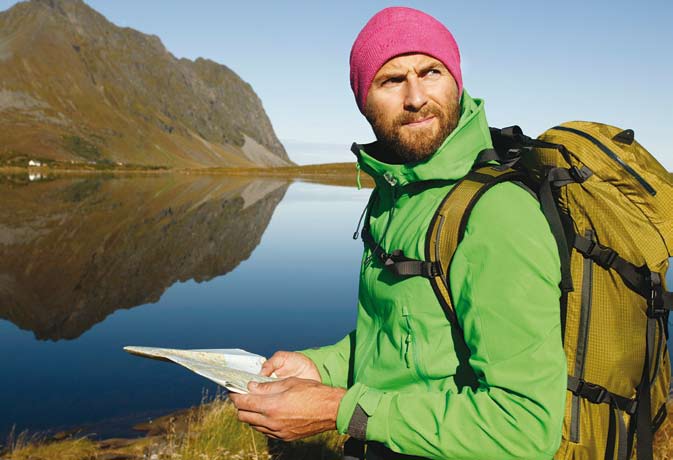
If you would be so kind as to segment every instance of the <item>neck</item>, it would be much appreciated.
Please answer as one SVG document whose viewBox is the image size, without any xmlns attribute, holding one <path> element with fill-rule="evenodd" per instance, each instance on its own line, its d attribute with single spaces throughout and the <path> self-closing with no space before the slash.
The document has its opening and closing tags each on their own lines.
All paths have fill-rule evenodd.
<svg viewBox="0 0 673 460">
<path fill-rule="evenodd" d="M 381 140 L 377 140 L 372 146 L 368 153 L 379 161 L 390 164 L 403 164 L 409 162 L 397 153 L 397 149 L 390 146 Z"/>
</svg>

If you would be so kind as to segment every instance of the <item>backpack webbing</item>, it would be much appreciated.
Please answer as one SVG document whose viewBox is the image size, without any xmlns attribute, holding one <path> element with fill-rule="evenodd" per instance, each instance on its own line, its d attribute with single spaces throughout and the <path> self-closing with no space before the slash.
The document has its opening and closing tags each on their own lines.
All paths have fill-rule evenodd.
<svg viewBox="0 0 673 460">
<path fill-rule="evenodd" d="M 484 193 L 496 184 L 508 181 L 519 181 L 524 178 L 522 173 L 509 168 L 503 168 L 499 166 L 484 166 L 471 171 L 452 188 L 440 204 L 431 221 L 426 238 L 426 260 L 439 266 L 439 275 L 430 278 L 431 285 L 447 316 L 459 330 L 462 330 L 457 320 L 453 301 L 448 283 L 449 268 L 454 254 L 463 237 L 468 220 L 473 207 Z"/>
</svg>

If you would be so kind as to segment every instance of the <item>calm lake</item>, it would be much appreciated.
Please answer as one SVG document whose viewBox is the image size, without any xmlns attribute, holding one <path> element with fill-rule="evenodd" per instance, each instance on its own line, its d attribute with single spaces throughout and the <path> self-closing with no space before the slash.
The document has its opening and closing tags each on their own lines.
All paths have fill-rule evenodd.
<svg viewBox="0 0 673 460">
<path fill-rule="evenodd" d="M 158 175 L 132 178 L 80 177 L 30 181 L 27 177 L 0 178 L 0 445 L 11 430 L 59 430 L 78 425 L 101 436 L 127 435 L 132 424 L 201 402 L 205 391 L 212 395 L 217 386 L 179 366 L 130 356 L 121 350 L 126 345 L 184 348 L 242 348 L 267 356 L 277 349 L 296 349 L 335 342 L 354 327 L 361 243 L 351 238 L 370 190 L 280 180 L 177 175 Z"/>
</svg>

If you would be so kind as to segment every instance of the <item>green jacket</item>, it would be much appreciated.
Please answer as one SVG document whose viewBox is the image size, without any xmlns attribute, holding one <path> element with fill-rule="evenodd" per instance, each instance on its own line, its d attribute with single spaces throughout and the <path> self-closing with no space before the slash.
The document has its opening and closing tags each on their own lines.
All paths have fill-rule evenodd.
<svg viewBox="0 0 673 460">
<path fill-rule="evenodd" d="M 434 459 L 551 459 L 560 444 L 567 378 L 566 361 L 562 346 L 559 301 L 560 264 L 556 244 L 538 202 L 526 191 L 513 183 L 502 183 L 489 190 L 475 206 L 449 271 L 450 289 L 469 353 L 461 343 L 460 332 L 451 327 L 427 278 L 419 277 L 398 278 L 383 268 L 378 258 L 369 258 L 370 250 L 365 248 L 360 276 L 357 329 L 335 345 L 301 351 L 317 364 L 324 384 L 348 388 L 338 410 L 337 430 L 345 434 L 357 404 L 368 414 L 366 440 L 381 442 L 394 452 Z M 463 93 L 460 124 L 431 157 L 424 161 L 405 165 L 385 164 L 368 155 L 360 145 L 358 165 L 375 178 L 377 196 L 370 208 L 371 234 L 387 253 L 400 248 L 408 258 L 424 259 L 425 235 L 437 206 L 453 185 L 469 171 L 479 151 L 492 146 L 482 101 Z M 420 187 L 409 184 L 436 179 L 450 180 L 439 185 Z"/>
</svg>

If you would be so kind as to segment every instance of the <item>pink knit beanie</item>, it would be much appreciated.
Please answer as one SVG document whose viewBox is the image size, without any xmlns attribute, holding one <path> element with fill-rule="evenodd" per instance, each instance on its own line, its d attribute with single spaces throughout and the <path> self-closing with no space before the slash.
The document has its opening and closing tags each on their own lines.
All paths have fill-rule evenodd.
<svg viewBox="0 0 673 460">
<path fill-rule="evenodd" d="M 462 76 L 460 66 L 460 56 L 458 46 L 454 38 L 447 28 L 433 17 L 416 9 L 404 7 L 390 7 L 382 10 L 372 17 L 358 35 L 351 50 L 350 59 L 350 81 L 359 109 L 363 112 L 368 92 L 375 75 L 388 60 L 401 54 L 414 53 L 421 53 L 429 55 L 442 62 L 450 72 L 457 83 L 459 97 L 462 93 Z"/>
</svg>

